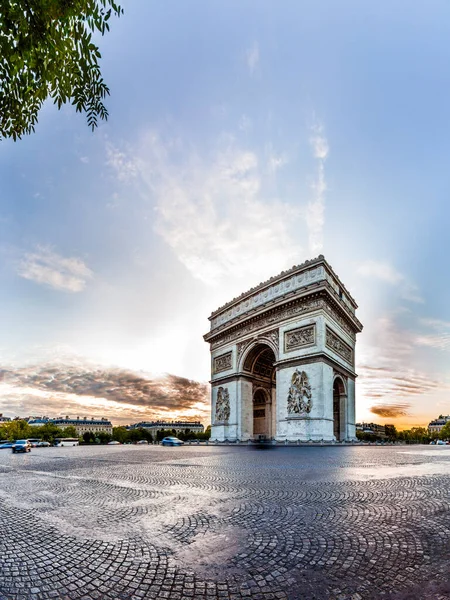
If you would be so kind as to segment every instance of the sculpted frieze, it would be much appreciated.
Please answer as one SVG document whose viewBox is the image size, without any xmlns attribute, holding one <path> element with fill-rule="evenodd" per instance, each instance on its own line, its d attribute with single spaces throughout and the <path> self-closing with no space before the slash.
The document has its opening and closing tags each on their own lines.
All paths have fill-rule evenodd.
<svg viewBox="0 0 450 600">
<path fill-rule="evenodd" d="M 340 356 L 347 362 L 353 366 L 353 352 L 352 348 L 328 327 L 326 327 L 326 346 L 332 350 Z"/>
<path fill-rule="evenodd" d="M 228 370 L 232 368 L 232 353 L 231 351 L 219 356 L 218 356 L 213 359 L 213 373 L 219 373 Z"/>
<path fill-rule="evenodd" d="M 311 324 L 285 332 L 284 337 L 284 352 L 289 352 L 306 346 L 310 346 L 315 344 L 315 324 Z"/>
<path fill-rule="evenodd" d="M 310 413 L 312 408 L 312 392 L 308 377 L 305 371 L 300 372 L 297 368 L 292 376 L 287 401 L 287 410 L 288 414 L 293 415 L 306 413 Z"/>
<path fill-rule="evenodd" d="M 261 290 L 243 300 L 211 320 L 211 331 L 234 318 L 243 314 L 269 301 L 279 298 L 285 294 L 301 288 L 311 283 L 325 279 L 325 271 L 322 265 L 303 271 L 284 280 L 280 281 Z"/>
<path fill-rule="evenodd" d="M 221 386 L 218 389 L 216 402 L 215 419 L 216 422 L 225 422 L 229 420 L 230 414 L 230 402 L 228 389 Z"/>
<path fill-rule="evenodd" d="M 320 298 L 313 298 L 296 305 L 280 309 L 276 312 L 258 319 L 249 323 L 243 325 L 233 332 L 227 333 L 219 337 L 211 343 L 211 348 L 213 349 L 220 345 L 257 331 L 262 328 L 279 322 L 301 314 L 322 308 L 326 304 L 324 300 Z"/>
</svg>

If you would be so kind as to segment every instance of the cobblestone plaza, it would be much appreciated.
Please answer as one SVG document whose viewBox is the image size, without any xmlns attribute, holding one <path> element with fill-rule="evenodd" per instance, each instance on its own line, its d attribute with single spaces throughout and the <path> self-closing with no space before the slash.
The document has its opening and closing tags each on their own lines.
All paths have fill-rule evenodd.
<svg viewBox="0 0 450 600">
<path fill-rule="evenodd" d="M 68 599 L 252 599 L 256 600 L 415 598 L 450 599 L 450 576 L 448 570 L 450 548 L 450 448 L 417 446 L 377 447 L 282 447 L 270 452 L 230 446 L 165 448 L 157 446 L 39 448 L 26 455 L 0 453 L 0 600 L 63 598 Z"/>
</svg>

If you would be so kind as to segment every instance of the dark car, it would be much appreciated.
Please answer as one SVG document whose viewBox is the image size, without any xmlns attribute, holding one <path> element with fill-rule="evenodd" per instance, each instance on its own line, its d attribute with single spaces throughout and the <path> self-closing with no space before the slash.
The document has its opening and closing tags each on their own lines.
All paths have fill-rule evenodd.
<svg viewBox="0 0 450 600">
<path fill-rule="evenodd" d="M 17 440 L 12 446 L 12 452 L 15 453 L 24 452 L 24 453 L 32 451 L 31 450 L 31 445 L 29 441 L 25 439 L 23 440 Z"/>
<path fill-rule="evenodd" d="M 8 449 L 12 448 L 13 444 L 12 442 L 6 442 L 1 444 L 0 445 L 0 449 Z"/>
</svg>

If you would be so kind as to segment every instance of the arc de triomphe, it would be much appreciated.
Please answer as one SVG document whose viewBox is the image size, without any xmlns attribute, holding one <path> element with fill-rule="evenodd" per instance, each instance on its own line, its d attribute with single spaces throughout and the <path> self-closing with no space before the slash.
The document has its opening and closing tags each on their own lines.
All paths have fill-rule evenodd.
<svg viewBox="0 0 450 600">
<path fill-rule="evenodd" d="M 312 440 L 338 441 L 355 439 L 355 347 L 356 335 L 363 327 L 355 315 L 356 303 L 324 257 L 320 255 L 265 282 L 236 298 L 212 313 L 210 332 L 203 337 L 210 344 L 212 367 L 211 385 L 212 391 L 212 440 L 275 439 L 279 441 Z"/>
</svg>

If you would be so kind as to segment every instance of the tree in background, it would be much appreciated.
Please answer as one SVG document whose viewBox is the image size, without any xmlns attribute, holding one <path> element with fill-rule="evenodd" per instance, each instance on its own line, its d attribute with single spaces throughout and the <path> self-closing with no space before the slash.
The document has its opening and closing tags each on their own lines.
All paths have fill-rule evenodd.
<svg viewBox="0 0 450 600">
<path fill-rule="evenodd" d="M 95 443 L 95 435 L 93 432 L 85 431 L 83 435 L 83 441 L 88 444 L 93 443 Z"/>
<path fill-rule="evenodd" d="M 64 437 L 78 438 L 79 437 L 77 433 L 76 428 L 73 426 L 70 426 L 66 427 L 62 430 L 63 432 Z"/>
<path fill-rule="evenodd" d="M 34 433 L 34 429 L 30 427 L 26 421 L 21 419 L 11 421 L 2 425 L 2 438 L 10 441 L 14 441 L 20 439 L 26 439 L 32 437 Z"/>
<path fill-rule="evenodd" d="M 107 444 L 110 440 L 111 442 L 112 437 L 109 433 L 102 431 L 98 433 L 97 436 L 98 439 L 101 444 Z"/>
<path fill-rule="evenodd" d="M 67 436 L 65 430 L 58 427 L 54 424 L 49 422 L 41 426 L 33 428 L 33 433 L 32 437 L 40 438 L 45 441 L 52 443 L 54 442 L 55 438 L 62 437 L 71 437 L 73 436 Z M 76 435 L 73 437 L 77 437 Z"/>
<path fill-rule="evenodd" d="M 398 437 L 398 433 L 396 428 L 395 425 L 385 425 L 385 434 L 387 438 L 391 441 L 395 441 Z"/>
<path fill-rule="evenodd" d="M 113 427 L 113 433 L 112 438 L 117 441 L 123 444 L 129 441 L 129 434 L 128 430 L 124 427 L 123 426 L 119 427 Z"/>
<path fill-rule="evenodd" d="M 92 34 L 99 31 L 102 35 L 109 30 L 109 18 L 113 14 L 119 17 L 124 11 L 112 0 L 0 0 L 0 139 L 11 137 L 15 140 L 34 131 L 39 111 L 46 99 L 50 96 L 59 107 L 68 102 L 75 106 L 77 112 L 86 112 L 88 126 L 94 131 L 99 119 L 107 120 L 108 112 L 102 101 L 110 92 L 102 78 L 98 61 L 101 57 L 98 46 L 92 41 Z"/>
<path fill-rule="evenodd" d="M 444 440 L 449 440 L 450 438 L 450 421 L 446 423 L 439 433 L 439 439 Z"/>
<path fill-rule="evenodd" d="M 153 440 L 153 437 L 149 431 L 143 428 L 138 428 L 136 429 L 132 429 L 128 430 L 128 440 L 126 441 L 134 442 L 134 443 L 141 440 L 145 440 L 149 442 L 150 444 Z"/>
</svg>

